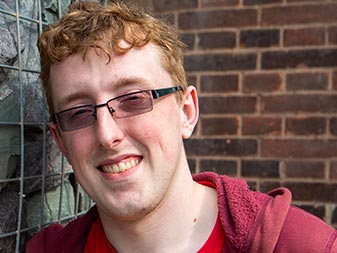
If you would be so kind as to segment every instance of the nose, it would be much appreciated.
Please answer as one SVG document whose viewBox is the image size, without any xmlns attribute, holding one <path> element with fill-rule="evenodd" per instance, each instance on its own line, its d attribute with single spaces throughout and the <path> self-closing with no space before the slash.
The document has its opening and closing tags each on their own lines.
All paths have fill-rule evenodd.
<svg viewBox="0 0 337 253">
<path fill-rule="evenodd" d="M 113 115 L 113 111 L 109 110 L 109 107 L 108 110 L 106 106 L 101 108 L 97 108 L 96 110 L 97 117 L 95 125 L 95 129 L 96 139 L 98 143 L 98 144 L 101 148 L 108 149 L 113 147 L 117 145 L 122 141 L 124 137 L 124 133 L 115 120 L 112 115 Z"/>
</svg>

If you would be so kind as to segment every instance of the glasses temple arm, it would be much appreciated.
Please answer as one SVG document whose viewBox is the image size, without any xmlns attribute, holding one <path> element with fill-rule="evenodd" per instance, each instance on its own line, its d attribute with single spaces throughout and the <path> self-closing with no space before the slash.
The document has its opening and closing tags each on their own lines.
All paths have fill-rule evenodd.
<svg viewBox="0 0 337 253">
<path fill-rule="evenodd" d="M 181 86 L 177 86 L 175 87 L 166 88 L 162 89 L 154 90 L 150 91 L 152 92 L 153 99 L 154 99 L 164 96 L 168 94 L 173 93 L 177 91 L 181 91 L 183 90 Z"/>
</svg>

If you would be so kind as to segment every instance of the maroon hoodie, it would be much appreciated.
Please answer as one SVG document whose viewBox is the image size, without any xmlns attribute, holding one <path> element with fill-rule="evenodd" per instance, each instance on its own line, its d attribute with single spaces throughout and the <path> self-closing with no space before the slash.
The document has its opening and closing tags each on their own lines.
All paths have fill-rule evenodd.
<svg viewBox="0 0 337 253">
<path fill-rule="evenodd" d="M 209 185 L 215 188 L 218 194 L 218 201 L 220 217 L 225 234 L 225 245 L 224 252 L 255 252 L 259 253 L 284 252 L 304 252 L 308 253 L 315 252 L 320 252 L 324 253 L 333 252 L 337 252 L 337 231 L 318 218 L 300 209 L 290 205 L 291 201 L 291 194 L 286 188 L 280 188 L 266 194 L 249 190 L 245 181 L 241 179 L 236 179 L 225 176 L 221 176 L 210 172 L 206 172 L 194 176 L 194 180 L 203 184 Z M 64 227 L 57 224 L 49 226 L 41 231 L 29 241 L 26 247 L 26 253 L 82 253 L 86 243 L 86 239 L 90 230 L 92 224 L 98 217 L 97 207 L 93 207 L 87 214 L 71 222 Z"/>
</svg>

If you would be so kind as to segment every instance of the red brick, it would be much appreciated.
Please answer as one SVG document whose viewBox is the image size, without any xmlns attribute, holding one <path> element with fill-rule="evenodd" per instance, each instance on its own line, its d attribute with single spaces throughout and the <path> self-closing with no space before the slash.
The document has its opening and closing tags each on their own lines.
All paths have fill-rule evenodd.
<svg viewBox="0 0 337 253">
<path fill-rule="evenodd" d="M 221 175 L 225 175 L 234 177 L 237 176 L 237 163 L 236 161 L 226 160 L 221 159 L 219 160 L 201 160 L 200 165 L 200 172 L 209 171 L 215 172 Z"/>
<path fill-rule="evenodd" d="M 307 112 L 314 113 L 312 112 L 321 113 L 333 113 L 337 112 L 337 95 L 319 95 L 311 94 L 306 95 L 283 95 L 265 96 L 261 98 L 261 109 L 262 113 L 285 113 L 289 112 L 294 113 Z"/>
<path fill-rule="evenodd" d="M 279 45 L 280 35 L 279 30 L 274 29 L 272 30 L 264 30 L 258 29 L 260 30 L 253 30 L 241 31 L 240 36 L 240 47 L 244 48 L 257 47 L 270 47 Z"/>
<path fill-rule="evenodd" d="M 234 9 L 229 10 L 217 10 L 207 11 L 191 12 L 187 12 L 179 14 L 178 19 L 178 27 L 183 30 L 192 29 L 218 28 L 231 27 L 229 28 L 237 27 L 241 27 L 257 25 L 257 11 L 253 9 L 240 9 L 238 10 Z"/>
<path fill-rule="evenodd" d="M 330 120 L 329 129 L 330 129 L 330 133 L 333 135 L 337 135 L 337 119 L 336 117 L 332 117 Z"/>
<path fill-rule="evenodd" d="M 252 70 L 256 68 L 256 64 L 257 58 L 256 54 L 252 53 L 226 54 L 224 53 L 220 54 L 208 53 L 210 54 L 194 55 L 187 55 L 185 58 L 185 68 L 187 72 L 196 71 L 215 71 L 236 70 Z"/>
<path fill-rule="evenodd" d="M 227 117 L 223 118 L 201 118 L 201 129 L 202 135 L 210 136 L 215 135 L 233 135 L 238 133 L 238 126 L 239 128 L 238 118 L 230 117 Z"/>
<path fill-rule="evenodd" d="M 324 179 L 325 175 L 325 166 L 324 162 L 314 161 L 287 161 L 289 162 L 285 162 L 285 166 L 284 173 L 287 178 L 309 178 L 320 179 Z"/>
<path fill-rule="evenodd" d="M 337 22 L 337 14 L 336 10 L 337 8 L 337 4 L 324 4 L 326 5 L 318 4 L 313 5 L 287 6 L 266 8 L 262 9 L 261 23 L 266 26 L 273 25 L 306 24 L 326 23 Z"/>
<path fill-rule="evenodd" d="M 337 180 L 337 162 L 335 161 L 333 162 L 331 162 L 330 167 L 330 179 L 333 180 Z"/>
<path fill-rule="evenodd" d="M 325 32 L 323 28 L 308 28 L 306 29 L 288 29 L 284 31 L 284 45 L 287 46 L 296 46 L 315 45 L 323 45 L 325 41 Z"/>
<path fill-rule="evenodd" d="M 155 0 L 157 1 L 152 1 L 153 5 L 155 11 L 160 12 L 164 12 L 182 9 L 195 8 L 199 7 L 198 6 L 198 0 Z"/>
<path fill-rule="evenodd" d="M 262 192 L 268 192 L 274 189 L 281 187 L 281 183 L 280 182 L 272 181 L 262 181 L 261 183 L 260 181 L 260 186 L 258 190 Z"/>
<path fill-rule="evenodd" d="M 282 127 L 282 120 L 281 118 L 273 117 L 256 117 L 252 116 L 250 117 L 243 117 L 242 122 L 242 134 L 245 135 L 281 135 Z"/>
<path fill-rule="evenodd" d="M 197 163 L 196 159 L 189 159 L 191 158 L 188 159 L 188 163 L 191 173 L 193 174 L 197 173 Z"/>
<path fill-rule="evenodd" d="M 282 186 L 288 188 L 292 193 L 292 197 L 293 201 L 311 201 L 315 203 L 320 202 L 326 202 L 335 203 L 337 200 L 337 184 L 313 183 L 315 182 L 286 182 L 282 184 L 275 182 L 262 182 L 260 185 L 260 190 L 264 192 L 269 191 L 278 187 Z"/>
<path fill-rule="evenodd" d="M 284 140 L 276 139 L 272 140 L 262 140 L 261 145 L 261 153 L 262 157 L 285 158 L 332 158 L 337 156 L 337 140 L 304 140 L 288 139 Z"/>
<path fill-rule="evenodd" d="M 292 118 L 290 117 L 286 119 L 286 134 L 297 135 L 317 135 L 324 134 L 326 129 L 326 119 L 322 117 L 302 117 Z"/>
<path fill-rule="evenodd" d="M 188 74 L 186 75 L 187 81 L 187 83 L 190 85 L 196 86 L 197 81 L 197 77 L 194 75 Z"/>
<path fill-rule="evenodd" d="M 238 75 L 217 75 L 201 76 L 200 84 L 201 88 L 201 92 L 206 93 L 226 93 L 236 91 L 238 91 Z"/>
<path fill-rule="evenodd" d="M 228 6 L 237 6 L 239 4 L 239 0 L 201 0 L 201 5 L 202 7 L 206 7 L 221 6 L 219 7 Z"/>
<path fill-rule="evenodd" d="M 326 73 L 292 73 L 287 75 L 286 80 L 286 86 L 287 90 L 295 91 L 302 90 L 326 90 L 328 85 L 328 77 Z"/>
<path fill-rule="evenodd" d="M 267 4 L 280 3 L 283 1 L 281 0 L 243 0 L 243 4 L 246 5 L 258 5 Z"/>
<path fill-rule="evenodd" d="M 256 140 L 250 139 L 196 139 L 192 138 L 184 141 L 186 149 L 187 155 L 192 156 L 239 156 L 237 157 L 257 155 L 257 144 Z"/>
<path fill-rule="evenodd" d="M 333 212 L 332 221 L 333 224 L 337 225 L 337 207 L 335 207 Z"/>
<path fill-rule="evenodd" d="M 332 44 L 337 44 L 337 26 L 332 26 L 334 27 L 329 27 L 328 32 L 329 43 Z"/>
<path fill-rule="evenodd" d="M 287 0 L 287 2 L 292 3 L 306 2 L 311 3 L 309 2 L 318 3 L 316 2 L 320 3 L 327 2 L 331 0 Z M 332 0 L 335 1 L 337 0 Z"/>
<path fill-rule="evenodd" d="M 300 50 L 282 51 L 266 52 L 262 53 L 262 59 L 261 61 L 262 69 L 277 69 L 294 68 L 317 67 L 333 67 L 337 66 L 337 49 L 322 49 L 320 50 L 314 49 L 310 50 Z"/>
<path fill-rule="evenodd" d="M 249 177 L 270 178 L 278 178 L 280 177 L 279 168 L 279 162 L 275 160 L 243 160 L 241 163 L 241 175 L 246 178 Z"/>
<path fill-rule="evenodd" d="M 203 33 L 199 33 L 198 36 L 199 38 L 197 46 L 200 49 L 207 49 L 228 48 L 234 48 L 236 44 L 236 34 L 233 32 L 207 32 Z"/>
<path fill-rule="evenodd" d="M 182 34 L 180 34 L 180 39 L 186 46 L 187 47 L 186 50 L 193 50 L 194 48 L 195 43 L 196 39 L 194 34 L 184 33 Z"/>
<path fill-rule="evenodd" d="M 223 97 L 215 96 L 213 97 L 201 97 L 199 105 L 200 106 L 200 110 L 202 114 L 213 114 L 236 113 L 251 113 L 256 111 L 256 104 L 257 102 L 256 97 L 252 97 L 248 96 L 247 97 L 239 96 L 229 96 Z"/>
<path fill-rule="evenodd" d="M 336 90 L 337 90 L 337 71 L 333 72 L 333 89 Z"/>
<path fill-rule="evenodd" d="M 287 188 L 292 192 L 292 197 L 294 201 L 310 201 L 323 202 L 321 201 L 336 203 L 337 201 L 337 184 L 314 183 L 287 182 L 283 184 Z"/>
<path fill-rule="evenodd" d="M 243 92 L 270 92 L 277 91 L 281 90 L 282 80 L 279 74 L 275 73 L 259 73 L 257 74 L 247 74 L 243 76 L 242 87 Z"/>
</svg>

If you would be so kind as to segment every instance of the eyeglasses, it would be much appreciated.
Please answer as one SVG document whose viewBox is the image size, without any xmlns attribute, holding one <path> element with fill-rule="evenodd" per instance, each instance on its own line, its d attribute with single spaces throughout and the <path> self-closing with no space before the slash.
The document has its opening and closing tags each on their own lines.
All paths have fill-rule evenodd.
<svg viewBox="0 0 337 253">
<path fill-rule="evenodd" d="M 113 98 L 102 104 L 94 105 L 84 105 L 71 108 L 58 112 L 51 116 L 51 120 L 54 124 L 58 124 L 63 131 L 69 131 L 76 130 L 87 127 L 94 124 L 97 118 L 97 108 L 106 106 L 114 118 L 126 118 L 152 111 L 153 107 L 153 100 L 163 96 L 183 90 L 181 86 L 177 86 L 162 89 L 138 91 L 126 94 Z"/>
</svg>

